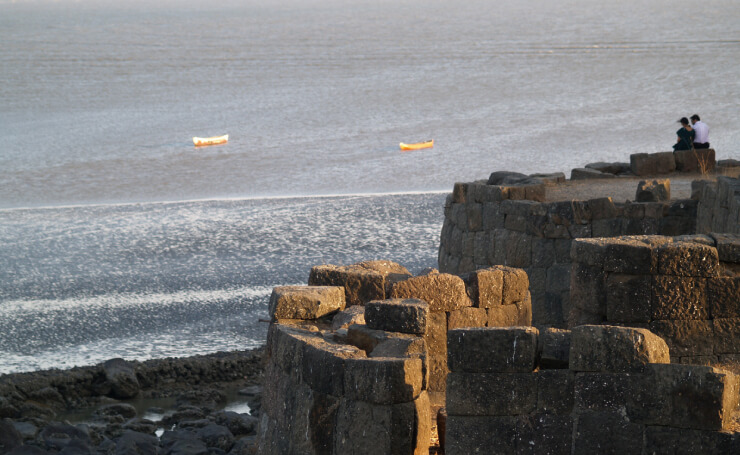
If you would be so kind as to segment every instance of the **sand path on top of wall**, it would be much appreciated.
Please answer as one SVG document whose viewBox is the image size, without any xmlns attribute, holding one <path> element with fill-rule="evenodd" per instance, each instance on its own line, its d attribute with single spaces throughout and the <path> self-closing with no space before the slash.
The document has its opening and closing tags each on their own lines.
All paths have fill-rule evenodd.
<svg viewBox="0 0 740 455">
<path fill-rule="evenodd" d="M 647 177 L 619 177 L 611 179 L 598 179 L 570 180 L 556 185 L 546 186 L 546 201 L 586 200 L 610 196 L 614 202 L 634 201 L 639 182 L 643 180 L 670 179 L 671 200 L 690 199 L 691 195 L 691 182 L 698 179 L 716 180 L 716 176 L 703 176 L 699 174 L 670 174 L 661 176 Z"/>
</svg>

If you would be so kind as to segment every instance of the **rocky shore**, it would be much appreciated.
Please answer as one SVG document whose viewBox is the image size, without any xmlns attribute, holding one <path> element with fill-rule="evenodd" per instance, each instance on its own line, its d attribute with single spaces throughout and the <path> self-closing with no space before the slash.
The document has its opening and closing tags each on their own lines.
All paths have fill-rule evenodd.
<svg viewBox="0 0 740 455">
<path fill-rule="evenodd" d="M 218 454 L 240 455 L 254 453 L 257 424 L 261 405 L 261 385 L 263 373 L 263 348 L 253 350 L 225 352 L 193 357 L 158 359 L 142 362 L 113 359 L 96 366 L 13 374 L 0 376 L 0 455 L 86 454 L 167 454 L 171 455 Z"/>
</svg>

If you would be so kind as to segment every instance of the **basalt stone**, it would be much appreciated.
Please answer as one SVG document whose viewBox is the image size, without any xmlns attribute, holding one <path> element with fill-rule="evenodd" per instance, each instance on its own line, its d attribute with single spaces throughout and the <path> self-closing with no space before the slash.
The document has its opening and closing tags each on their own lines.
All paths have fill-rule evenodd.
<svg viewBox="0 0 740 455">
<path fill-rule="evenodd" d="M 353 324 L 365 324 L 365 312 L 364 307 L 358 305 L 348 307 L 344 310 L 337 313 L 332 320 L 332 330 L 336 331 L 337 330 L 348 327 Z"/>
<path fill-rule="evenodd" d="M 50 452 L 42 449 L 40 447 L 27 445 L 23 445 L 17 447 L 11 451 L 6 454 L 9 455 L 50 455 Z"/>
<path fill-rule="evenodd" d="M 120 416 L 124 418 L 129 419 L 135 417 L 137 414 L 136 408 L 130 404 L 124 403 L 116 403 L 102 406 L 97 409 L 93 412 L 93 417 L 99 417 Z"/>
<path fill-rule="evenodd" d="M 718 253 L 719 260 L 723 262 L 736 263 L 740 263 L 740 234 L 721 234 L 713 233 L 709 235 L 714 239 Z"/>
<path fill-rule="evenodd" d="M 547 328 L 540 331 L 538 349 L 540 366 L 544 368 L 568 368 L 569 363 L 571 340 L 571 331 L 554 328 Z"/>
<path fill-rule="evenodd" d="M 344 381 L 345 398 L 378 404 L 389 404 L 410 402 L 417 398 L 421 392 L 424 376 L 422 372 L 422 360 L 415 358 L 387 358 L 348 359 L 345 363 Z"/>
<path fill-rule="evenodd" d="M 706 295 L 706 280 L 701 278 L 654 275 L 652 289 L 652 320 L 665 320 L 708 319 L 709 313 Z"/>
<path fill-rule="evenodd" d="M 429 305 L 425 302 L 418 299 L 389 299 L 385 300 L 375 301 L 368 302 L 365 306 L 365 318 L 367 326 L 372 329 L 420 335 L 426 333 L 426 327 L 429 310 Z"/>
<path fill-rule="evenodd" d="M 428 359 L 429 365 L 429 375 L 428 390 L 431 392 L 444 392 L 446 389 L 446 378 L 449 372 L 447 358 L 439 355 L 430 355 Z"/>
<path fill-rule="evenodd" d="M 215 424 L 210 424 L 198 430 L 197 434 L 200 439 L 209 447 L 220 449 L 227 452 L 233 447 L 235 440 L 234 436 L 226 427 Z"/>
<path fill-rule="evenodd" d="M 115 442 L 115 453 L 118 455 L 157 455 L 159 452 L 159 439 L 155 436 L 128 430 L 124 432 Z"/>
<path fill-rule="evenodd" d="M 574 388 L 575 374 L 571 371 L 567 369 L 542 369 L 536 373 L 537 383 L 537 391 L 538 395 L 537 404 L 537 411 L 552 414 L 569 415 L 573 409 L 574 403 Z"/>
<path fill-rule="evenodd" d="M 668 455 L 720 454 L 740 453 L 740 439 L 736 433 L 686 429 L 661 426 L 647 426 L 645 430 L 645 454 Z"/>
<path fill-rule="evenodd" d="M 650 330 L 658 336 L 664 339 L 669 347 L 672 356 L 712 355 L 714 351 L 715 338 L 713 324 L 711 320 L 658 320 L 650 323 Z"/>
<path fill-rule="evenodd" d="M 622 327 L 598 325 L 586 325 L 573 328 L 570 355 L 569 368 L 575 371 L 610 372 L 639 372 L 644 370 L 647 364 L 654 363 L 670 363 L 668 347 L 664 340 L 647 330 Z"/>
<path fill-rule="evenodd" d="M 517 454 L 527 454 L 570 455 L 572 450 L 573 419 L 569 416 L 564 416 L 549 414 L 536 414 L 519 417 L 517 429 Z"/>
<path fill-rule="evenodd" d="M 564 173 L 560 172 L 554 173 L 544 173 L 530 174 L 529 177 L 537 179 L 542 181 L 547 185 L 553 185 L 565 182 L 566 178 Z"/>
<path fill-rule="evenodd" d="M 652 275 L 628 275 L 615 273 L 608 276 L 606 284 L 606 313 L 608 322 L 642 322 L 647 323 L 651 321 L 652 301 Z"/>
<path fill-rule="evenodd" d="M 19 432 L 15 428 L 11 422 L 7 420 L 0 420 L 0 453 L 4 454 L 23 444 L 23 440 Z"/>
<path fill-rule="evenodd" d="M 725 430 L 732 424 L 740 383 L 736 375 L 720 370 L 703 366 L 667 364 L 669 365 L 650 365 L 646 372 L 648 383 L 653 385 L 649 396 L 644 397 L 651 410 L 645 417 L 647 423 L 684 428 L 712 430 Z"/>
<path fill-rule="evenodd" d="M 714 354 L 736 354 L 740 353 L 740 318 L 736 317 L 734 318 L 718 318 L 713 320 L 714 336 Z"/>
<path fill-rule="evenodd" d="M 606 274 L 599 268 L 581 264 L 576 262 L 572 267 L 570 279 L 570 302 L 571 306 L 585 310 L 595 314 L 606 315 Z"/>
<path fill-rule="evenodd" d="M 421 360 L 422 388 L 424 390 L 428 389 L 430 371 L 429 358 L 429 352 L 423 338 L 419 337 L 391 337 L 377 345 L 369 355 L 372 358 L 415 358 Z"/>
<path fill-rule="evenodd" d="M 459 416 L 453 415 L 448 411 L 448 416 L 446 422 L 445 455 L 467 455 L 476 453 L 497 454 L 517 454 L 517 432 L 518 418 L 513 416 Z"/>
<path fill-rule="evenodd" d="M 448 415 L 475 415 L 480 416 L 503 415 L 519 415 L 533 413 L 537 406 L 537 376 L 531 373 L 469 373 L 451 372 L 447 377 L 447 399 L 446 404 Z"/>
<path fill-rule="evenodd" d="M 603 198 L 588 199 L 588 201 L 592 216 L 592 220 L 612 219 L 617 217 L 620 214 L 618 209 L 614 203 L 611 197 L 605 197 Z"/>
<path fill-rule="evenodd" d="M 365 352 L 353 346 L 335 344 L 324 342 L 318 342 L 314 344 L 307 344 L 304 350 L 302 375 L 304 380 L 313 390 L 338 397 L 344 395 L 344 384 L 345 362 L 349 359 L 365 357 Z"/>
<path fill-rule="evenodd" d="M 82 428 L 64 423 L 52 423 L 43 428 L 39 435 L 39 439 L 43 442 L 46 448 L 56 450 L 60 450 L 66 447 L 73 441 L 78 440 L 87 444 L 91 443 L 89 432 Z"/>
<path fill-rule="evenodd" d="M 447 317 L 445 312 L 431 312 L 428 317 L 427 324 L 427 331 L 424 337 L 427 347 L 431 355 L 441 355 L 446 357 L 447 351 Z"/>
<path fill-rule="evenodd" d="M 695 277 L 707 277 L 718 276 L 719 266 L 719 260 L 717 249 L 697 242 L 680 241 L 665 244 L 657 248 L 658 264 L 658 273 L 662 275 L 688 276 Z"/>
<path fill-rule="evenodd" d="M 134 368 L 130 363 L 119 358 L 106 361 L 103 365 L 103 369 L 107 381 L 111 388 L 110 393 L 112 397 L 122 399 L 134 398 L 138 395 L 140 387 Z"/>
<path fill-rule="evenodd" d="M 676 164 L 676 170 L 680 172 L 698 172 L 704 174 L 712 173 L 714 171 L 717 164 L 714 149 L 696 149 L 694 150 L 688 150 L 674 151 L 673 153 Z"/>
<path fill-rule="evenodd" d="M 603 162 L 598 162 L 594 163 L 585 164 L 585 168 L 590 169 L 594 169 L 600 172 L 613 174 L 616 175 L 626 174 L 630 172 L 630 166 L 628 163 L 616 162 L 611 163 Z"/>
<path fill-rule="evenodd" d="M 635 197 L 635 202 L 656 202 L 667 201 L 671 199 L 670 183 L 670 179 L 658 179 L 654 180 L 643 180 L 639 182 Z"/>
<path fill-rule="evenodd" d="M 240 436 L 252 434 L 256 430 L 259 419 L 258 419 L 252 415 L 223 410 L 214 414 L 214 418 L 216 423 L 225 427 L 235 436 Z"/>
<path fill-rule="evenodd" d="M 392 261 L 367 261 L 348 266 L 324 265 L 312 267 L 308 284 L 314 286 L 340 286 L 344 287 L 347 305 L 363 305 L 368 301 L 388 298 L 386 289 L 395 282 L 411 276 L 406 268 Z"/>
<path fill-rule="evenodd" d="M 487 269 L 477 270 L 469 274 L 468 280 L 470 291 L 474 306 L 480 308 L 489 308 L 502 305 L 502 300 L 504 281 L 504 270 L 500 268 L 489 268 Z"/>
<path fill-rule="evenodd" d="M 430 312 L 447 311 L 452 311 L 460 308 L 472 306 L 472 303 L 467 294 L 466 287 L 464 281 L 458 276 L 442 273 L 442 274 L 413 277 L 393 284 L 390 293 L 390 298 L 399 298 L 404 299 L 413 298 L 422 300 L 428 303 Z"/>
<path fill-rule="evenodd" d="M 316 319 L 331 313 L 343 310 L 345 306 L 345 293 L 343 288 L 338 286 L 280 286 L 274 288 L 270 300 L 270 315 L 273 320 L 282 319 Z"/>
<path fill-rule="evenodd" d="M 515 303 L 511 305 L 502 305 L 486 309 L 487 315 L 486 327 L 500 327 L 529 326 L 532 324 L 533 310 L 531 297 L 527 297 L 523 301 Z"/>
<path fill-rule="evenodd" d="M 605 412 L 586 412 L 577 416 L 573 441 L 573 454 L 577 455 L 596 454 L 634 454 L 641 453 L 644 426 L 630 422 L 627 418 L 615 413 Z"/>
<path fill-rule="evenodd" d="M 505 171 L 497 171 L 492 173 L 491 173 L 487 182 L 488 185 L 498 185 L 516 183 L 525 180 L 529 178 L 527 175 L 515 172 Z"/>
<path fill-rule="evenodd" d="M 635 274 L 653 274 L 657 269 L 657 256 L 654 254 L 652 245 L 632 237 L 625 236 L 615 239 L 611 239 L 606 243 L 604 261 L 603 267 L 605 271 L 611 272 Z"/>
<path fill-rule="evenodd" d="M 602 172 L 598 170 L 589 168 L 575 168 L 571 170 L 571 180 L 601 179 L 611 179 L 615 178 L 615 175 L 610 173 Z"/>
<path fill-rule="evenodd" d="M 630 166 L 632 173 L 638 176 L 645 176 L 659 174 L 667 174 L 676 170 L 676 164 L 673 152 L 660 152 L 658 153 L 649 154 L 643 153 L 630 155 Z"/>
<path fill-rule="evenodd" d="M 382 343 L 392 339 L 398 339 L 414 341 L 419 340 L 419 336 L 397 332 L 388 332 L 381 330 L 372 329 L 364 325 L 358 324 L 354 324 L 348 327 L 346 340 L 348 344 L 352 345 L 368 353 L 372 352 Z"/>
<path fill-rule="evenodd" d="M 533 372 L 537 351 L 538 330 L 533 327 L 513 327 L 511 328 L 474 328 L 449 330 L 448 335 L 448 363 L 451 371 L 460 372 L 482 373 L 491 372 Z"/>
<path fill-rule="evenodd" d="M 486 327 L 488 320 L 488 311 L 484 308 L 478 308 L 469 307 L 463 308 L 448 313 L 448 330 L 470 327 Z"/>
<path fill-rule="evenodd" d="M 707 298 L 709 306 L 709 310 L 712 318 L 733 318 L 740 317 L 740 276 L 734 276 L 732 277 L 721 277 L 709 278 L 707 281 Z"/>
</svg>

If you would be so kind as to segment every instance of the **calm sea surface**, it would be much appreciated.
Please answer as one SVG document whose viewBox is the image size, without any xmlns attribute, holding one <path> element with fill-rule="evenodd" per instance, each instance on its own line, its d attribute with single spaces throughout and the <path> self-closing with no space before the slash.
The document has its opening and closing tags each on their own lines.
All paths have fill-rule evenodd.
<svg viewBox="0 0 740 455">
<path fill-rule="evenodd" d="M 258 1 L 64 1 L 0 1 L 0 373 L 94 363 L 115 356 L 142 359 L 255 346 L 263 342 L 267 298 L 274 285 L 305 283 L 310 265 L 387 258 L 399 261 L 414 271 L 435 265 L 444 196 L 454 182 L 484 178 L 495 169 L 530 172 L 563 171 L 594 161 L 628 161 L 630 153 L 670 150 L 679 117 L 699 113 L 711 128 L 710 139 L 720 158 L 740 158 L 740 4 L 735 0 L 655 0 L 385 1 L 294 0 Z M 228 145 L 195 149 L 190 138 L 229 133 Z M 435 138 L 433 150 L 399 153 L 398 142 L 413 142 Z"/>
</svg>

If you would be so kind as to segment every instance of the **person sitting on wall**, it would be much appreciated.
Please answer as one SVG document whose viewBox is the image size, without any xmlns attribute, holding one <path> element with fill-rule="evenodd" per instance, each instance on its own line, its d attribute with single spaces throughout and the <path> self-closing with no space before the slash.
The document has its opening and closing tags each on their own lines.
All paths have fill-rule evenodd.
<svg viewBox="0 0 740 455">
<path fill-rule="evenodd" d="M 690 117 L 693 129 L 695 130 L 696 134 L 693 145 L 695 149 L 705 149 L 710 147 L 709 140 L 708 141 L 709 128 L 707 124 L 701 121 L 698 114 L 695 114 Z"/>
<path fill-rule="evenodd" d="M 696 133 L 693 129 L 689 124 L 689 120 L 685 117 L 682 117 L 679 121 L 682 126 L 677 132 L 678 139 L 676 143 L 673 147 L 674 151 L 683 150 L 692 150 L 694 140 Z"/>
</svg>

